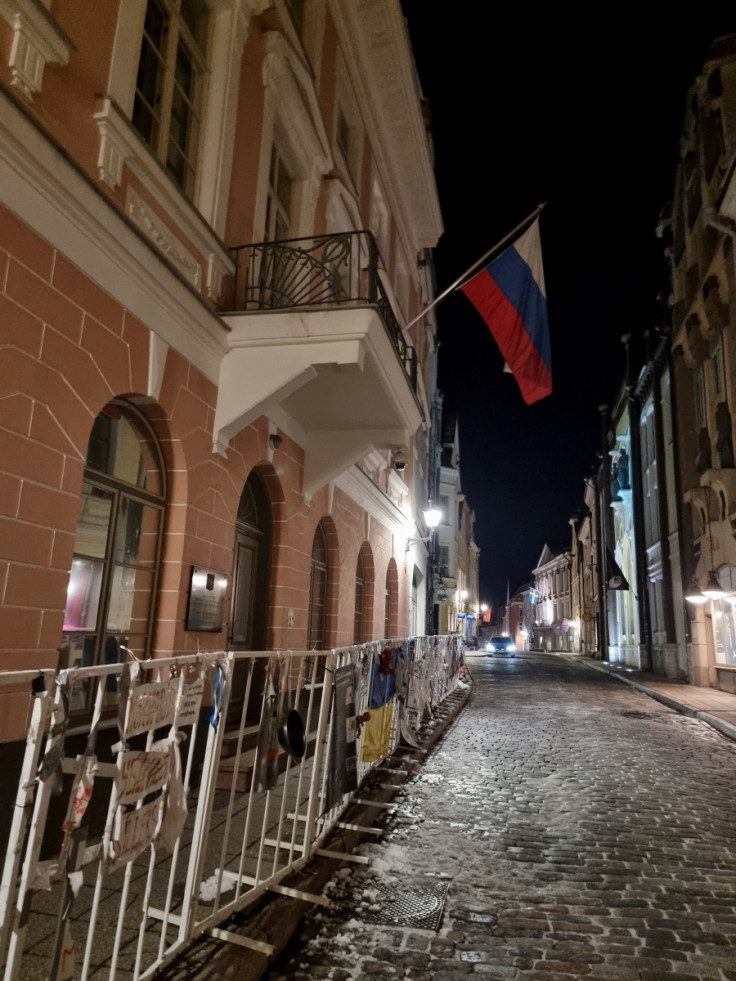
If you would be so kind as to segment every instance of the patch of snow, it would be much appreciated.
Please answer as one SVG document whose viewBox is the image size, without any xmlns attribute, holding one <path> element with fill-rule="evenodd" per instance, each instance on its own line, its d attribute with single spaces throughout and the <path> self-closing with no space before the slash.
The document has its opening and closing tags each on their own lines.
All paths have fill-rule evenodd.
<svg viewBox="0 0 736 981">
<path fill-rule="evenodd" d="M 220 870 L 216 869 L 214 874 L 200 884 L 199 899 L 204 902 L 211 902 L 215 900 L 219 883 L 219 891 L 220 895 L 229 891 L 235 888 L 235 879 L 228 877 L 223 877 L 220 882 Z"/>
</svg>

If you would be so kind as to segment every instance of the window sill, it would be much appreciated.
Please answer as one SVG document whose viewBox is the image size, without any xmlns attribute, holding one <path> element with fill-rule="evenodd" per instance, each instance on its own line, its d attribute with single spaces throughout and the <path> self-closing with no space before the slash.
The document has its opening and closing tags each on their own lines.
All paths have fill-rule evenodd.
<svg viewBox="0 0 736 981">
<path fill-rule="evenodd" d="M 208 297 L 215 303 L 219 298 L 223 277 L 234 272 L 234 263 L 228 251 L 211 228 L 160 165 L 113 100 L 104 97 L 94 115 L 101 136 L 98 158 L 98 176 L 101 181 L 114 190 L 122 184 L 124 163 L 136 175 L 160 207 L 158 213 L 130 188 L 126 198 L 126 214 L 139 229 L 197 290 L 201 292 L 203 282 Z M 168 215 L 200 256 L 194 256 L 161 218 L 161 214 Z"/>
</svg>

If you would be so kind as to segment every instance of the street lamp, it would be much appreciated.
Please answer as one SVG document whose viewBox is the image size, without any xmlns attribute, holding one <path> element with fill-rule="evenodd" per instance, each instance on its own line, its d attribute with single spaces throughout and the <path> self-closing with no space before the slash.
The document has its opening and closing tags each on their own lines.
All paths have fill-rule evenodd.
<svg viewBox="0 0 736 981">
<path fill-rule="evenodd" d="M 703 590 L 704 597 L 714 600 L 721 599 L 726 595 L 726 591 L 722 587 L 714 571 L 710 571 L 707 583 Z"/>
<path fill-rule="evenodd" d="M 422 512 L 425 525 L 429 531 L 429 535 L 425 537 L 411 537 L 406 540 L 406 551 L 408 552 L 411 546 L 418 543 L 425 543 L 431 540 L 432 534 L 434 530 L 439 524 L 442 518 L 442 514 L 441 510 L 432 507 L 429 501 L 429 507 Z"/>
</svg>

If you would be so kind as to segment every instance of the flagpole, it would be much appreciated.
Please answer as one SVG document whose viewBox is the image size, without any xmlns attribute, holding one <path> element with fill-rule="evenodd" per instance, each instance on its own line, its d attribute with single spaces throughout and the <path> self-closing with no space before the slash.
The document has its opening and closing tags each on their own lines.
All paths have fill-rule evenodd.
<svg viewBox="0 0 736 981">
<path fill-rule="evenodd" d="M 520 230 L 534 221 L 546 206 L 546 201 L 538 206 L 529 216 L 523 220 L 511 231 L 498 242 L 460 276 L 407 324 L 402 328 L 405 330 L 411 327 L 421 319 L 468 278 L 476 269 L 485 264 L 491 255 L 505 247 L 507 243 L 519 234 Z"/>
</svg>

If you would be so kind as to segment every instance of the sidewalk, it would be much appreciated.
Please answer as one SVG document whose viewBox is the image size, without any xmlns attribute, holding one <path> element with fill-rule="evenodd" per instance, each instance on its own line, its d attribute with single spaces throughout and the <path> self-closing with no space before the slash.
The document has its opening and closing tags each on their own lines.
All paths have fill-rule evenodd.
<svg viewBox="0 0 736 981">
<path fill-rule="evenodd" d="M 576 662 L 614 677 L 681 713 L 698 719 L 708 724 L 730 739 L 736 741 L 736 696 L 717 689 L 694 686 L 687 683 L 665 678 L 648 672 L 638 671 L 621 664 L 613 664 L 578 655 L 565 655 Z"/>
</svg>

